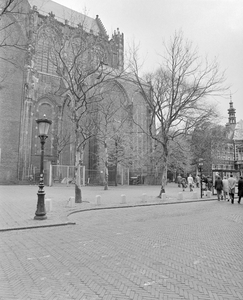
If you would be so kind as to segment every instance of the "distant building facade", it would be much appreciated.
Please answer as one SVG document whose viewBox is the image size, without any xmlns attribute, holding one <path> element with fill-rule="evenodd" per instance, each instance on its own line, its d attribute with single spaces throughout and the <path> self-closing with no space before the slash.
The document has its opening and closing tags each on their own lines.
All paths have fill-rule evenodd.
<svg viewBox="0 0 243 300">
<path fill-rule="evenodd" d="M 48 138 L 45 147 L 45 169 L 51 164 L 73 165 L 74 159 L 74 147 L 73 143 L 68 144 L 59 156 L 54 140 L 56 134 L 63 132 L 63 127 L 68 126 L 68 121 L 64 122 L 67 117 L 63 108 L 63 97 L 52 92 L 61 86 L 61 80 L 55 67 L 49 59 L 49 54 L 48 42 L 45 38 L 45 34 L 64 35 L 72 31 L 77 36 L 83 39 L 97 39 L 95 52 L 103 54 L 104 64 L 115 70 L 122 70 L 124 66 L 124 36 L 118 29 L 109 37 L 103 24 L 98 16 L 94 19 L 69 9 L 52 1 L 32 0 L 21 1 L 21 14 L 11 14 L 5 17 L 5 24 L 14 20 L 14 24 L 11 28 L 11 41 L 20 43 L 24 51 L 12 47 L 0 49 L 1 55 L 5 57 L 6 61 L 0 60 L 1 93 L 0 98 L 0 184 L 24 182 L 38 172 L 40 161 L 40 143 L 35 120 L 41 117 L 45 114 L 52 122 Z M 128 106 L 131 105 L 135 120 L 144 127 L 147 127 L 148 110 L 143 98 L 130 81 L 114 81 L 116 97 Z M 133 159 L 130 163 L 130 169 L 135 172 L 140 171 L 146 172 L 146 165 L 144 158 L 151 144 L 146 136 L 139 132 L 139 128 L 134 126 L 131 139 L 134 146 L 133 150 L 137 159 Z M 97 159 L 94 153 L 98 151 L 95 138 L 89 140 L 85 151 L 84 164 L 87 169 L 97 168 Z M 16 62 L 16 64 L 9 63 L 9 61 Z"/>
<path fill-rule="evenodd" d="M 243 119 L 238 122 L 236 120 L 236 111 L 233 105 L 232 99 L 230 99 L 229 107 L 228 112 L 228 122 L 225 127 L 227 137 L 227 141 L 223 147 L 219 150 L 214 161 L 212 165 L 212 170 L 214 173 L 218 173 L 222 176 L 229 176 L 229 174 L 234 173 L 238 177 L 243 174 Z"/>
</svg>

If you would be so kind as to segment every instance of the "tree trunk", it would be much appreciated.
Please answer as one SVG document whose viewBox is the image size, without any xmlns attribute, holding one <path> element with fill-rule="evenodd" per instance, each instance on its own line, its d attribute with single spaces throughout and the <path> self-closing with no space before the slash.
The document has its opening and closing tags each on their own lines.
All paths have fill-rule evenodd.
<svg viewBox="0 0 243 300">
<path fill-rule="evenodd" d="M 162 174 L 161 187 L 160 192 L 158 196 L 158 198 L 161 198 L 161 196 L 164 192 L 165 193 L 166 178 L 166 168 L 163 168 L 162 170 Z"/>
<path fill-rule="evenodd" d="M 75 184 L 75 203 L 82 203 L 82 195 L 81 191 L 80 176 L 80 150 L 76 148 L 75 161 L 75 172 L 74 176 Z"/>
<path fill-rule="evenodd" d="M 115 186 L 119 185 L 117 183 L 117 172 L 118 166 L 117 168 L 117 164 L 116 162 L 115 169 Z"/>
<path fill-rule="evenodd" d="M 115 161 L 115 186 L 117 186 L 117 177 L 118 163 L 118 142 L 116 138 L 115 143 L 116 154 Z"/>
<path fill-rule="evenodd" d="M 84 154 L 84 146 L 81 147 L 80 160 L 80 166 L 83 166 Z"/>
<path fill-rule="evenodd" d="M 108 151 L 106 142 L 104 143 L 105 151 L 105 163 L 104 178 L 104 190 L 108 190 Z"/>
<path fill-rule="evenodd" d="M 162 194 L 165 193 L 165 189 L 167 178 L 167 167 L 168 155 L 168 151 L 166 146 L 163 146 L 163 150 L 165 151 L 163 151 L 162 166 L 161 187 L 160 192 L 158 196 L 158 198 L 161 198 Z"/>
<path fill-rule="evenodd" d="M 75 203 L 82 203 L 82 197 L 81 190 L 81 186 L 80 186 L 75 183 Z"/>
</svg>

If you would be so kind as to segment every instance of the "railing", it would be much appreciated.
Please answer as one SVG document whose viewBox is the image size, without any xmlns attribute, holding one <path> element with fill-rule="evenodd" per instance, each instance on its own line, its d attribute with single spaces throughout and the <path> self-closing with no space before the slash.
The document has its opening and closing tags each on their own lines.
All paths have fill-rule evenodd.
<svg viewBox="0 0 243 300">
<path fill-rule="evenodd" d="M 50 165 L 49 180 L 49 186 L 60 184 L 60 185 L 64 185 L 69 186 L 73 184 L 75 184 L 75 168 L 74 166 L 60 165 Z M 85 185 L 85 166 L 80 166 L 79 169 L 78 175 L 76 179 L 77 180 L 79 180 L 81 185 Z"/>
<path fill-rule="evenodd" d="M 50 170 L 48 175 L 49 181 L 48 186 L 58 185 L 64 185 L 69 186 L 75 183 L 75 167 L 66 165 L 50 165 Z M 81 185 L 104 185 L 104 175 L 103 171 L 97 170 L 86 169 L 85 166 L 80 166 L 80 169 L 78 173 L 80 182 Z M 117 184 L 122 185 L 129 185 L 129 169 L 121 166 L 119 166 L 117 170 L 117 174 L 116 178 Z M 111 171 L 109 174 L 109 184 L 114 185 L 115 180 L 114 175 Z"/>
</svg>

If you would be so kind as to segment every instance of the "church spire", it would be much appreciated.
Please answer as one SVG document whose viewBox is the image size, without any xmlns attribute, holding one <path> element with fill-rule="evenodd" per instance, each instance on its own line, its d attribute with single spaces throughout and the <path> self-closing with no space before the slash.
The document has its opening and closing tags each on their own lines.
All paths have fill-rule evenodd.
<svg viewBox="0 0 243 300">
<path fill-rule="evenodd" d="M 236 115 L 235 117 L 236 112 L 235 107 L 234 109 L 232 99 L 231 94 L 231 92 L 230 95 L 230 100 L 229 105 L 230 103 L 230 108 L 228 110 L 228 115 L 229 115 L 228 119 L 228 123 L 229 125 L 234 124 L 236 124 Z"/>
</svg>

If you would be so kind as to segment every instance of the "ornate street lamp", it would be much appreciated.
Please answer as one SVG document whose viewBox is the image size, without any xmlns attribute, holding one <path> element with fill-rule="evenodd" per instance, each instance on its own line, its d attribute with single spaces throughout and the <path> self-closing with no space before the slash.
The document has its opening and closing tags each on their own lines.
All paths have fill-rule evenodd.
<svg viewBox="0 0 243 300">
<path fill-rule="evenodd" d="M 199 158 L 198 163 L 198 169 L 200 173 L 200 185 L 201 197 L 201 199 L 203 195 L 201 194 L 203 194 L 202 191 L 202 173 L 203 163 L 203 159 L 201 158 Z"/>
<path fill-rule="evenodd" d="M 45 203 L 45 193 L 43 189 L 44 187 L 44 147 L 45 141 L 48 136 L 48 132 L 49 128 L 52 123 L 51 121 L 46 118 L 45 114 L 42 119 L 35 120 L 38 125 L 39 136 L 41 145 L 41 153 L 40 170 L 39 189 L 37 195 L 38 195 L 37 210 L 36 210 L 34 219 L 39 220 L 43 220 L 47 218 L 46 216 Z"/>
</svg>

